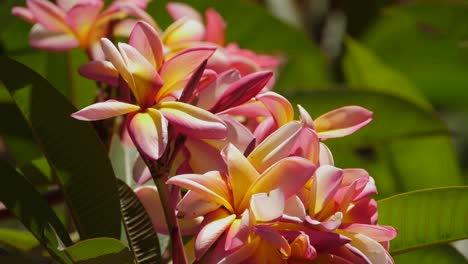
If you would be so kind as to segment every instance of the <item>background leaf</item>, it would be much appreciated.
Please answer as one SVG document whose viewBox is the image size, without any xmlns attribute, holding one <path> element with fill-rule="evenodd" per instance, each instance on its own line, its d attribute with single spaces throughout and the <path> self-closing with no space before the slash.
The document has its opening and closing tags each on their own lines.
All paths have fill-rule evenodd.
<svg viewBox="0 0 468 264">
<path fill-rule="evenodd" d="M 0 244 L 5 244 L 9 246 L 11 246 L 24 251 L 28 251 L 39 245 L 40 243 L 34 236 L 34 235 L 29 232 L 25 231 L 9 229 L 4 228 L 0 228 Z"/>
<path fill-rule="evenodd" d="M 398 236 L 391 242 L 391 254 L 397 254 L 428 246 L 446 243 L 457 240 L 468 238 L 468 225 L 466 225 L 468 214 L 468 186 L 462 187 L 451 187 L 422 190 L 401 194 L 378 201 L 379 217 L 379 224 L 388 225 L 398 228 L 399 232 Z"/>
<path fill-rule="evenodd" d="M 468 3 L 461 1 L 435 1 L 433 2 L 415 3 L 395 6 L 385 9 L 380 18 L 375 21 L 363 37 L 364 43 L 381 58 L 383 62 L 405 74 L 413 82 L 437 105 L 444 105 L 448 107 L 465 107 L 468 99 L 468 74 L 468 50 L 467 46 L 468 32 L 466 25 L 468 21 Z"/>
<path fill-rule="evenodd" d="M 162 263 L 161 258 L 161 252 L 158 237 L 153 227 L 152 222 L 140 201 L 131 188 L 130 188 L 122 181 L 118 179 L 118 188 L 120 197 L 121 209 L 123 218 L 123 222 L 126 232 L 129 245 L 138 263 Z M 162 214 L 161 217 L 165 217 Z"/>
<path fill-rule="evenodd" d="M 2 182 L 0 185 L 0 200 L 34 235 L 40 241 L 44 244 L 50 253 L 63 263 L 67 263 L 67 257 L 58 248 L 60 243 L 57 239 L 57 235 L 65 245 L 71 245 L 72 243 L 67 231 L 53 211 L 49 206 L 42 198 L 39 192 L 20 174 L 10 165 L 4 161 L 0 160 L 0 172 L 2 176 Z"/>
<path fill-rule="evenodd" d="M 120 238 L 120 217 L 118 196 L 113 171 L 106 153 L 102 144 L 89 123 L 75 120 L 69 115 L 77 110 L 56 90 L 45 80 L 31 70 L 21 64 L 3 56 L 0 60 L 0 78 L 7 88 L 30 126 L 59 181 L 62 187 L 78 231 L 82 239 L 103 236 Z"/>
<path fill-rule="evenodd" d="M 343 60 L 343 68 L 347 82 L 351 89 L 370 90 L 380 91 L 381 93 L 400 97 L 416 104 L 425 109 L 430 110 L 433 108 L 416 87 L 403 75 L 397 71 L 389 67 L 379 60 L 374 54 L 361 44 L 355 40 L 347 38 L 345 43 L 346 45 L 346 51 Z"/>
<path fill-rule="evenodd" d="M 379 193 L 379 197 L 384 197 L 398 193 L 412 190 L 442 186 L 462 185 L 463 182 L 448 131 L 445 125 L 435 114 L 399 98 L 370 91 L 354 91 L 342 89 L 324 91 L 312 91 L 293 94 L 288 97 L 293 104 L 300 104 L 315 118 L 333 109 L 348 105 L 359 105 L 367 108 L 375 113 L 373 120 L 369 125 L 350 136 L 343 138 L 326 140 L 325 143 L 330 147 L 335 159 L 335 165 L 344 168 L 365 168 L 375 178 Z"/>
<path fill-rule="evenodd" d="M 118 240 L 109 238 L 95 238 L 93 239 L 85 240 L 65 249 L 67 253 L 75 263 L 80 264 L 127 264 L 134 263 L 130 252 L 124 244 Z"/>
<path fill-rule="evenodd" d="M 398 255 L 394 256 L 395 263 L 402 264 L 407 264 L 420 263 L 424 264 L 427 263 L 450 264 L 458 264 L 467 263 L 465 257 L 452 247 L 448 245 L 443 245 L 439 246 L 430 247 Z"/>
</svg>

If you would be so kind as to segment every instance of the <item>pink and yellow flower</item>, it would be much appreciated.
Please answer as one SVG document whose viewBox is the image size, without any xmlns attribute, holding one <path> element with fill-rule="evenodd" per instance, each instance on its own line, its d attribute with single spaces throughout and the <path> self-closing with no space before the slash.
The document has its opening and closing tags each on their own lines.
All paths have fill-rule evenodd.
<svg viewBox="0 0 468 264">
<path fill-rule="evenodd" d="M 151 26 L 143 22 L 138 22 L 130 35 L 129 44 L 119 43 L 118 50 L 108 39 L 102 39 L 102 48 L 108 61 L 93 61 L 85 65 L 80 69 L 82 74 L 96 80 L 114 84 L 123 81 L 122 85 L 130 88 L 137 104 L 114 100 L 110 100 L 94 104 L 71 115 L 78 119 L 87 121 L 104 119 L 121 115 L 128 114 L 126 126 L 135 146 L 149 157 L 156 160 L 162 155 L 168 142 L 168 128 L 169 124 L 178 132 L 194 137 L 222 139 L 226 137 L 226 127 L 222 120 L 205 110 L 191 105 L 173 100 L 172 93 L 181 88 L 180 83 L 214 52 L 214 48 L 193 48 L 182 51 L 168 61 L 164 61 L 161 43 L 157 34 Z"/>
<path fill-rule="evenodd" d="M 26 0 L 26 7 L 16 7 L 12 9 L 12 13 L 17 16 L 34 25 L 30 34 L 30 42 L 32 47 L 52 51 L 64 51 L 79 47 L 83 48 L 91 58 L 97 58 L 101 56 L 101 52 L 99 48 L 99 40 L 103 37 L 112 37 L 114 33 L 111 29 L 111 25 L 115 25 L 115 32 L 128 31 L 123 29 L 134 25 L 134 20 L 125 20 L 130 16 L 145 20 L 150 23 L 154 23 L 151 17 L 144 12 L 148 0 L 122 0 L 116 1 L 108 8 L 102 12 L 101 11 L 105 3 L 101 0 L 57 0 L 57 5 L 45 0 Z"/>
</svg>

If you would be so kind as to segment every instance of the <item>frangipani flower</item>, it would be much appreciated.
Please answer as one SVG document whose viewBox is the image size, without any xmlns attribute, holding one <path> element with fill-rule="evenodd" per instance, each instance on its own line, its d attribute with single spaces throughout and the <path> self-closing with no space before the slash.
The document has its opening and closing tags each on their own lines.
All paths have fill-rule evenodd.
<svg viewBox="0 0 468 264">
<path fill-rule="evenodd" d="M 393 227 L 377 225 L 377 212 L 376 201 L 368 197 L 377 193 L 373 179 L 363 169 L 341 169 L 328 165 L 322 165 L 316 171 L 310 183 L 306 184 L 307 194 L 301 197 L 303 201 L 308 214 L 303 220 L 306 225 L 318 230 L 337 233 L 350 238 L 350 242 L 342 248 L 323 254 L 337 255 L 349 260 L 354 259 L 353 263 L 394 263 L 388 252 L 388 241 L 396 236 L 397 232 Z"/>
<path fill-rule="evenodd" d="M 143 22 L 138 22 L 132 32 L 130 37 L 129 44 L 119 43 L 119 50 L 107 39 L 102 40 L 102 47 L 108 61 L 93 61 L 82 67 L 81 72 L 96 80 L 111 82 L 118 82 L 120 77 L 130 89 L 136 100 L 136 105 L 125 102 L 110 100 L 89 106 L 71 115 L 79 120 L 98 120 L 128 114 L 126 123 L 130 137 L 137 148 L 151 158 L 157 160 L 163 153 L 168 142 L 168 127 L 169 123 L 179 132 L 195 137 L 220 139 L 226 137 L 226 127 L 222 120 L 205 110 L 188 104 L 166 99 L 174 91 L 181 88 L 178 84 L 198 67 L 202 62 L 210 57 L 215 50 L 211 48 L 194 48 L 183 51 L 164 63 L 160 41 L 154 29 L 149 25 Z"/>
<path fill-rule="evenodd" d="M 83 48 L 91 58 L 99 57 L 101 53 L 99 49 L 99 40 L 103 37 L 111 37 L 114 32 L 109 32 L 111 23 L 118 25 L 133 26 L 126 22 L 120 24 L 124 19 L 130 16 L 145 20 L 151 23 L 153 21 L 143 10 L 146 6 L 147 0 L 124 0 L 116 1 L 107 9 L 102 13 L 101 11 L 105 3 L 101 0 L 58 0 L 56 5 L 46 0 L 26 0 L 27 7 L 16 7 L 12 9 L 12 13 L 17 16 L 34 25 L 30 34 L 30 40 L 32 47 L 53 51 L 64 51 L 78 47 Z"/>
<path fill-rule="evenodd" d="M 315 166 L 304 158 L 298 157 L 292 157 L 281 159 L 263 171 L 259 172 L 252 163 L 260 162 L 269 159 L 260 154 L 274 153 L 273 149 L 267 152 L 256 151 L 257 156 L 250 161 L 232 145 L 227 145 L 223 151 L 223 157 L 227 167 L 227 176 L 215 171 L 206 173 L 204 175 L 192 174 L 178 175 L 170 178 L 167 182 L 190 190 L 179 203 L 177 207 L 179 217 L 192 218 L 205 215 L 203 227 L 197 235 L 195 245 L 196 255 L 199 260 L 215 242 L 226 232 L 233 235 L 227 237 L 226 243 L 230 245 L 234 243 L 233 241 L 240 231 L 239 229 L 242 216 L 248 210 L 252 210 L 257 217 L 266 221 L 280 216 L 282 214 L 276 214 L 277 206 L 281 207 L 281 200 L 287 200 L 299 190 L 314 172 Z M 269 193 L 277 188 L 282 195 L 271 198 L 280 202 L 272 204 L 269 211 L 262 210 L 261 206 L 257 206 L 255 201 L 265 199 L 265 195 L 255 196 L 262 193 Z M 274 146 L 268 143 L 262 146 L 265 150 Z M 253 200 L 253 208 L 251 200 L 254 196 Z"/>
<path fill-rule="evenodd" d="M 208 68 L 214 70 L 219 73 L 229 70 L 235 69 L 239 71 L 242 76 L 255 72 L 263 70 L 274 70 L 280 65 L 280 61 L 276 58 L 266 55 L 259 55 L 249 50 L 240 49 L 237 44 L 233 43 L 225 45 L 225 32 L 226 24 L 221 15 L 211 8 L 207 9 L 205 13 L 205 24 L 199 12 L 187 4 L 175 2 L 171 2 L 166 6 L 169 13 L 175 22 L 168 27 L 163 34 L 162 39 L 165 46 L 172 52 L 176 52 L 184 48 L 203 45 L 209 43 L 218 47 L 217 51 L 209 61 Z M 268 86 L 271 87 L 272 83 Z"/>
</svg>

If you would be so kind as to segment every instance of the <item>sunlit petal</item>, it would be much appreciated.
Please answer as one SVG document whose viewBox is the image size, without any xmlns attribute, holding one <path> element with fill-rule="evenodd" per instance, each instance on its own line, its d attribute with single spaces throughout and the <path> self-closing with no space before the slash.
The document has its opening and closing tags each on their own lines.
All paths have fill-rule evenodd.
<svg viewBox="0 0 468 264">
<path fill-rule="evenodd" d="M 211 8 L 209 8 L 206 12 L 206 41 L 211 42 L 221 46 L 224 46 L 225 42 L 225 32 L 226 24 L 224 20 L 221 15 Z"/>
<path fill-rule="evenodd" d="M 102 1 L 88 1 L 84 2 L 79 2 L 75 5 L 67 12 L 65 21 L 68 26 L 77 34 L 81 42 L 84 47 L 88 46 L 90 30 L 97 18 L 104 4 Z"/>
<path fill-rule="evenodd" d="M 271 227 L 267 225 L 258 225 L 254 227 L 255 233 L 261 237 L 278 251 L 282 256 L 282 257 L 287 258 L 290 256 L 291 252 L 291 248 L 287 240 L 279 233 Z"/>
<path fill-rule="evenodd" d="M 35 24 L 32 28 L 29 37 L 30 42 L 32 47 L 40 49 L 44 49 L 50 51 L 66 51 L 79 46 L 78 40 L 71 34 L 67 32 L 57 32 L 48 30 L 39 24 Z"/>
<path fill-rule="evenodd" d="M 140 109 L 138 106 L 114 100 L 108 100 L 108 101 L 97 103 L 84 108 L 81 110 L 70 115 L 74 118 L 81 120 L 89 121 L 105 119 L 112 117 L 123 115 L 128 113 L 137 111 Z"/>
<path fill-rule="evenodd" d="M 158 94 L 158 98 L 164 98 L 168 93 L 168 89 L 177 82 L 186 77 L 195 70 L 196 70 L 203 61 L 207 59 L 212 55 L 215 50 L 214 48 L 204 47 L 197 47 L 184 50 L 173 57 L 166 62 L 164 64 L 160 71 L 161 76 L 165 83 L 163 87 Z"/>
<path fill-rule="evenodd" d="M 252 183 L 260 176 L 256 169 L 252 166 L 241 152 L 235 147 L 231 144 L 229 144 L 222 150 L 223 158 L 228 168 L 228 173 L 232 191 L 234 200 L 234 207 L 238 208 L 240 205 Z"/>
<path fill-rule="evenodd" d="M 206 221 L 207 223 L 200 231 L 197 236 L 195 244 L 195 254 L 197 259 L 200 259 L 208 250 L 229 227 L 236 217 L 236 215 L 232 214 L 231 215 L 224 213 L 218 213 L 219 209 L 218 211 L 211 213 L 214 214 L 220 214 L 213 217 L 211 215 L 207 215 L 205 219 L 210 218 L 214 218 L 210 221 Z"/>
<path fill-rule="evenodd" d="M 168 123 L 164 116 L 159 113 L 159 111 L 152 109 L 147 109 L 147 111 L 143 113 L 138 113 L 128 116 L 127 126 L 130 137 L 137 148 L 154 160 L 159 159 L 165 150 L 168 140 L 168 133 L 167 129 Z"/>
<path fill-rule="evenodd" d="M 83 76 L 90 79 L 110 85 L 114 87 L 118 87 L 119 74 L 117 70 L 111 62 L 107 61 L 99 60 L 94 60 L 96 61 L 91 61 L 83 65 L 79 69 L 79 73 Z"/>
<path fill-rule="evenodd" d="M 163 55 L 163 48 L 162 43 L 155 29 L 145 22 L 139 21 L 134 26 L 129 38 L 129 44 L 134 47 L 152 64 L 155 69 L 158 69 L 162 66 L 164 58 Z"/>
<path fill-rule="evenodd" d="M 220 204 L 208 199 L 195 191 L 190 191 L 186 193 L 177 206 L 177 216 L 181 218 L 185 218 L 189 219 L 194 218 L 205 215 L 215 210 L 221 206 Z"/>
<path fill-rule="evenodd" d="M 171 2 L 167 4 L 166 3 L 166 8 L 169 14 L 174 20 L 178 20 L 184 17 L 201 22 L 203 21 L 201 15 L 195 9 L 188 5 L 183 3 L 175 2 Z"/>
<path fill-rule="evenodd" d="M 185 188 L 198 193 L 201 196 L 208 200 L 216 202 L 223 205 L 230 211 L 234 210 L 233 209 L 230 202 L 230 195 L 225 182 L 221 178 L 218 172 L 209 172 L 202 175 L 196 174 L 188 174 L 178 175 L 170 178 L 167 182 L 169 184 L 173 184 L 183 188 Z"/>
<path fill-rule="evenodd" d="M 257 221 L 267 222 L 272 221 L 281 217 L 283 213 L 285 206 L 285 198 L 281 190 L 279 188 L 267 193 L 259 193 L 252 195 L 250 202 L 250 208 Z"/>
<path fill-rule="evenodd" d="M 343 176 L 342 170 L 332 166 L 325 165 L 318 168 L 313 179 L 312 192 L 315 196 L 313 194 L 310 200 L 309 209 L 309 214 L 314 215 L 319 213 L 333 198 L 341 183 Z"/>
<path fill-rule="evenodd" d="M 65 12 L 59 8 L 59 7 L 48 1 L 40 0 L 27 0 L 26 2 L 28 8 L 33 14 L 36 21 L 40 24 L 44 26 L 47 30 L 54 31 L 61 31 L 63 32 L 68 30 L 65 24 Z"/>
<path fill-rule="evenodd" d="M 276 131 L 272 134 L 253 150 L 248 157 L 248 159 L 256 168 L 259 172 L 263 172 L 265 170 L 273 164 L 278 161 L 285 157 L 289 156 L 293 147 L 294 147 L 295 141 L 299 135 L 302 127 L 298 122 L 293 121 L 281 127 Z"/>
<path fill-rule="evenodd" d="M 250 188 L 242 203 L 243 205 L 250 200 L 250 195 L 257 193 L 267 193 L 277 188 L 281 190 L 286 200 L 288 198 L 297 193 L 312 176 L 315 170 L 315 166 L 309 161 L 300 157 L 290 157 L 280 160 L 262 174 L 259 178 L 257 178 Z"/>
<path fill-rule="evenodd" d="M 171 123 L 177 129 L 188 136 L 200 138 L 222 139 L 226 137 L 227 133 L 226 125 L 224 123 L 220 118 L 209 112 L 200 108 L 185 103 L 177 102 L 163 102 L 157 105 L 158 108 Z"/>
<path fill-rule="evenodd" d="M 316 130 L 320 138 L 323 139 L 342 137 L 353 133 L 368 124 L 372 119 L 373 113 L 367 109 L 357 106 L 347 106 L 336 109 L 324 114 L 317 118 L 314 122 Z"/>
</svg>

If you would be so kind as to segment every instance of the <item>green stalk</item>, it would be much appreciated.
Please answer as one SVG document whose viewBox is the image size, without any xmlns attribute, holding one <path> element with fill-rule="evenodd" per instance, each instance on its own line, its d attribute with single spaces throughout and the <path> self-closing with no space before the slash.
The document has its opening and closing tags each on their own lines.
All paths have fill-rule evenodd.
<svg viewBox="0 0 468 264">
<path fill-rule="evenodd" d="M 147 165 L 149 169 L 156 186 L 158 190 L 166 221 L 168 229 L 171 242 L 173 263 L 176 264 L 187 264 L 187 259 L 185 253 L 184 247 L 180 230 L 175 213 L 175 209 L 172 202 L 171 203 L 168 187 L 165 182 L 168 178 L 167 166 L 164 165 L 164 163 L 157 161 L 153 161 L 143 153 L 141 151 L 140 154 L 144 160 Z M 164 157 L 168 157 L 166 155 L 161 159 L 165 161 Z"/>
</svg>

